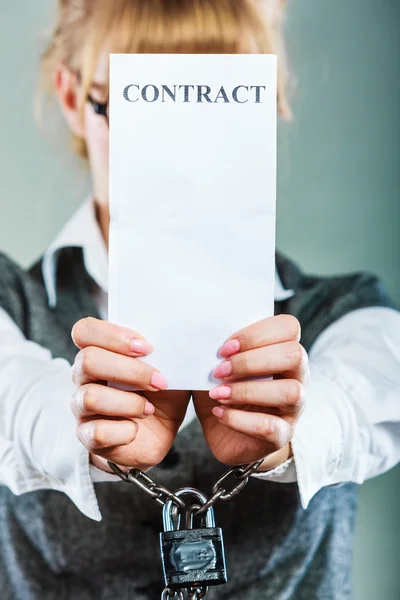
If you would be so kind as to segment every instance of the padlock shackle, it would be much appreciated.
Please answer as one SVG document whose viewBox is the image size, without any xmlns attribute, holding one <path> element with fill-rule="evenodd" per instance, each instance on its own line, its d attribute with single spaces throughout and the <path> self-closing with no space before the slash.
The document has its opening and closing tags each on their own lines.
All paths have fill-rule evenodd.
<svg viewBox="0 0 400 600">
<path fill-rule="evenodd" d="M 164 532 L 173 531 L 174 529 L 174 525 L 172 515 L 173 500 L 169 500 L 164 506 L 163 511 L 163 524 Z M 181 497 L 179 496 L 189 495 L 194 496 L 200 501 L 203 506 L 208 500 L 206 495 L 198 489 L 190 487 L 185 487 L 179 489 L 174 492 L 176 496 Z M 206 527 L 211 528 L 215 527 L 215 520 L 213 507 L 210 507 L 206 514 Z M 179 513 L 178 518 L 178 527 L 179 529 L 181 516 Z"/>
</svg>

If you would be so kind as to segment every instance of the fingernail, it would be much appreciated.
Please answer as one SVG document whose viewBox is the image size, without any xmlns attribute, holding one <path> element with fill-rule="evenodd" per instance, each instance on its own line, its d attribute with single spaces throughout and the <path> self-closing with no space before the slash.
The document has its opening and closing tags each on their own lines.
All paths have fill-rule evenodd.
<svg viewBox="0 0 400 600">
<path fill-rule="evenodd" d="M 225 358 L 227 358 L 239 352 L 240 350 L 240 344 L 239 340 L 235 339 L 227 342 L 221 347 L 219 351 L 219 355 Z"/>
<path fill-rule="evenodd" d="M 139 339 L 135 338 L 137 339 L 130 340 L 129 345 L 131 351 L 140 354 L 144 355 L 153 352 L 154 348 L 154 346 L 147 341 Z"/>
<path fill-rule="evenodd" d="M 222 418 L 225 410 L 223 407 L 214 407 L 212 410 L 213 413 L 216 417 L 221 418 Z"/>
<path fill-rule="evenodd" d="M 230 376 L 232 372 L 232 366 L 230 361 L 225 361 L 216 367 L 216 368 L 213 372 L 213 376 L 216 378 L 222 378 Z"/>
<path fill-rule="evenodd" d="M 148 401 L 146 401 L 144 412 L 145 415 L 150 415 L 154 414 L 155 410 L 155 406 L 151 403 Z"/>
<path fill-rule="evenodd" d="M 220 386 L 210 390 L 209 393 L 210 398 L 216 400 L 229 399 L 231 396 L 231 388 L 227 386 Z"/>
<path fill-rule="evenodd" d="M 168 382 L 166 378 L 160 373 L 155 371 L 152 376 L 151 383 L 152 386 L 157 389 L 161 390 L 165 390 L 168 386 Z"/>
</svg>

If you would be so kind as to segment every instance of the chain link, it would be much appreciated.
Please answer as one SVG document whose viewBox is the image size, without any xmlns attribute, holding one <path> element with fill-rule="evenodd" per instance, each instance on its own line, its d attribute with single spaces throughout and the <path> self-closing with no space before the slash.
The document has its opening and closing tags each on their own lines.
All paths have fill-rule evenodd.
<svg viewBox="0 0 400 600">
<path fill-rule="evenodd" d="M 188 600 L 201 600 L 205 598 L 208 592 L 208 587 L 203 586 L 198 588 L 193 588 L 191 587 L 187 589 L 188 596 Z"/>
<path fill-rule="evenodd" d="M 208 591 L 208 587 L 203 587 L 195 588 L 191 587 L 186 589 L 186 597 L 183 590 L 173 590 L 169 588 L 164 589 L 161 596 L 161 600 L 168 600 L 177 596 L 178 600 L 195 600 L 201 600 L 205 598 Z"/>
<path fill-rule="evenodd" d="M 176 594 L 178 598 L 178 600 L 185 600 L 183 591 L 179 590 L 172 590 L 169 588 L 165 588 L 162 593 L 161 598 L 161 600 L 167 600 L 171 598 L 174 598 Z"/>
<path fill-rule="evenodd" d="M 226 501 L 231 499 L 241 492 L 243 488 L 247 485 L 251 475 L 255 472 L 265 459 L 261 459 L 256 462 L 231 468 L 222 475 L 214 485 L 212 488 L 212 495 L 208 500 L 195 514 L 197 516 L 203 514 L 219 500 Z M 239 483 L 237 483 L 229 490 L 227 486 L 222 485 L 229 477 L 233 477 L 235 481 L 239 479 Z"/>
<path fill-rule="evenodd" d="M 226 501 L 231 499 L 241 492 L 243 488 L 247 485 L 251 475 L 255 472 L 265 459 L 261 459 L 253 463 L 238 466 L 230 469 L 223 474 L 212 487 L 212 495 L 193 515 L 198 516 L 204 514 L 219 500 Z M 164 506 L 168 500 L 171 500 L 176 506 L 182 510 L 186 509 L 185 502 L 179 497 L 167 488 L 158 484 L 142 471 L 138 469 L 132 469 L 128 472 L 125 472 L 112 462 L 108 461 L 108 464 L 115 474 L 119 476 L 123 481 L 135 484 L 160 505 Z M 230 488 L 224 483 L 232 476 L 234 485 Z"/>
<path fill-rule="evenodd" d="M 231 468 L 222 475 L 212 487 L 212 496 L 200 507 L 197 505 L 192 505 L 188 508 L 183 500 L 177 495 L 164 486 L 158 484 L 142 471 L 138 469 L 132 469 L 128 472 L 125 472 L 112 462 L 108 461 L 109 466 L 123 481 L 134 484 L 141 489 L 160 505 L 163 506 L 170 500 L 174 504 L 173 511 L 175 518 L 177 518 L 179 509 L 185 512 L 187 519 L 204 515 L 219 500 L 226 501 L 231 499 L 241 492 L 243 488 L 247 485 L 251 475 L 255 472 L 265 459 L 261 459 L 255 462 Z M 186 589 L 187 600 L 201 600 L 205 598 L 208 591 L 208 587 L 202 587 L 196 588 L 190 587 Z M 185 600 L 185 593 L 181 590 L 173 590 L 169 588 L 165 588 L 161 596 L 161 600 L 166 600 L 177 597 L 177 600 Z M 233 483 L 230 488 L 226 483 L 229 478 L 233 478 Z M 207 497 L 200 492 L 204 499 Z"/>
<path fill-rule="evenodd" d="M 123 471 L 116 465 L 108 460 L 108 464 L 115 474 L 119 476 L 123 481 L 135 484 L 160 505 L 164 506 L 168 500 L 172 500 L 173 503 L 183 510 L 186 508 L 185 502 L 171 491 L 163 486 L 159 485 L 141 470 L 137 469 L 132 469 L 127 473 Z"/>
</svg>

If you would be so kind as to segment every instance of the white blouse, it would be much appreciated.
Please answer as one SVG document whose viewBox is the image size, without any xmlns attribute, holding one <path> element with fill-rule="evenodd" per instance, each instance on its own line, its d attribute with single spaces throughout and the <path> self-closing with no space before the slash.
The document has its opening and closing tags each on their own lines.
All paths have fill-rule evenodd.
<svg viewBox="0 0 400 600">
<path fill-rule="evenodd" d="M 355 310 L 338 319 L 319 335 L 309 354 L 311 380 L 306 389 L 306 407 L 298 423 L 292 443 L 294 457 L 275 469 L 264 473 L 257 473 L 252 477 L 284 483 L 297 481 L 302 504 L 306 509 L 312 497 L 323 487 L 352 481 L 358 483 L 387 471 L 400 460 L 400 313 L 390 308 L 374 307 Z M 120 481 L 116 476 L 101 471 L 89 463 L 89 454 L 76 438 L 76 424 L 70 408 L 70 399 L 76 389 L 71 378 L 71 366 L 65 359 L 53 358 L 49 350 L 27 340 L 5 311 L 0 308 L 0 483 L 7 486 L 17 495 L 40 489 L 51 489 L 65 492 L 84 514 L 98 521 L 101 517 L 93 482 Z M 97 284 L 96 299 L 101 317 L 107 319 L 107 251 L 96 220 L 92 200 L 87 198 L 45 253 L 43 263 L 43 274 L 50 307 L 57 303 L 55 280 L 57 250 L 69 246 L 82 246 L 86 269 Z M 285 290 L 276 272 L 275 300 L 279 302 L 293 296 L 293 290 Z M 196 417 L 191 401 L 182 428 Z"/>
</svg>

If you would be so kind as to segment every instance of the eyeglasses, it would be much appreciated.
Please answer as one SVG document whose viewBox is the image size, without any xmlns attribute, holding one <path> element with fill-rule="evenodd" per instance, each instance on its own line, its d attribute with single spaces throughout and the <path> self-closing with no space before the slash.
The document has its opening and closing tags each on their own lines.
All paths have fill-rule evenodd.
<svg viewBox="0 0 400 600">
<path fill-rule="evenodd" d="M 106 119 L 108 125 L 109 123 L 109 99 L 107 102 L 103 103 L 96 101 L 89 93 L 87 96 L 87 100 L 92 107 L 95 113 L 98 115 L 104 116 Z M 82 79 L 80 71 L 76 71 L 75 73 L 77 81 L 80 86 Z"/>
<path fill-rule="evenodd" d="M 93 109 L 96 114 L 99 115 L 103 116 L 106 118 L 108 125 L 109 123 L 109 101 L 105 102 L 106 103 L 101 103 L 93 99 L 93 97 L 89 94 L 87 97 L 87 101 L 89 102 Z"/>
</svg>

